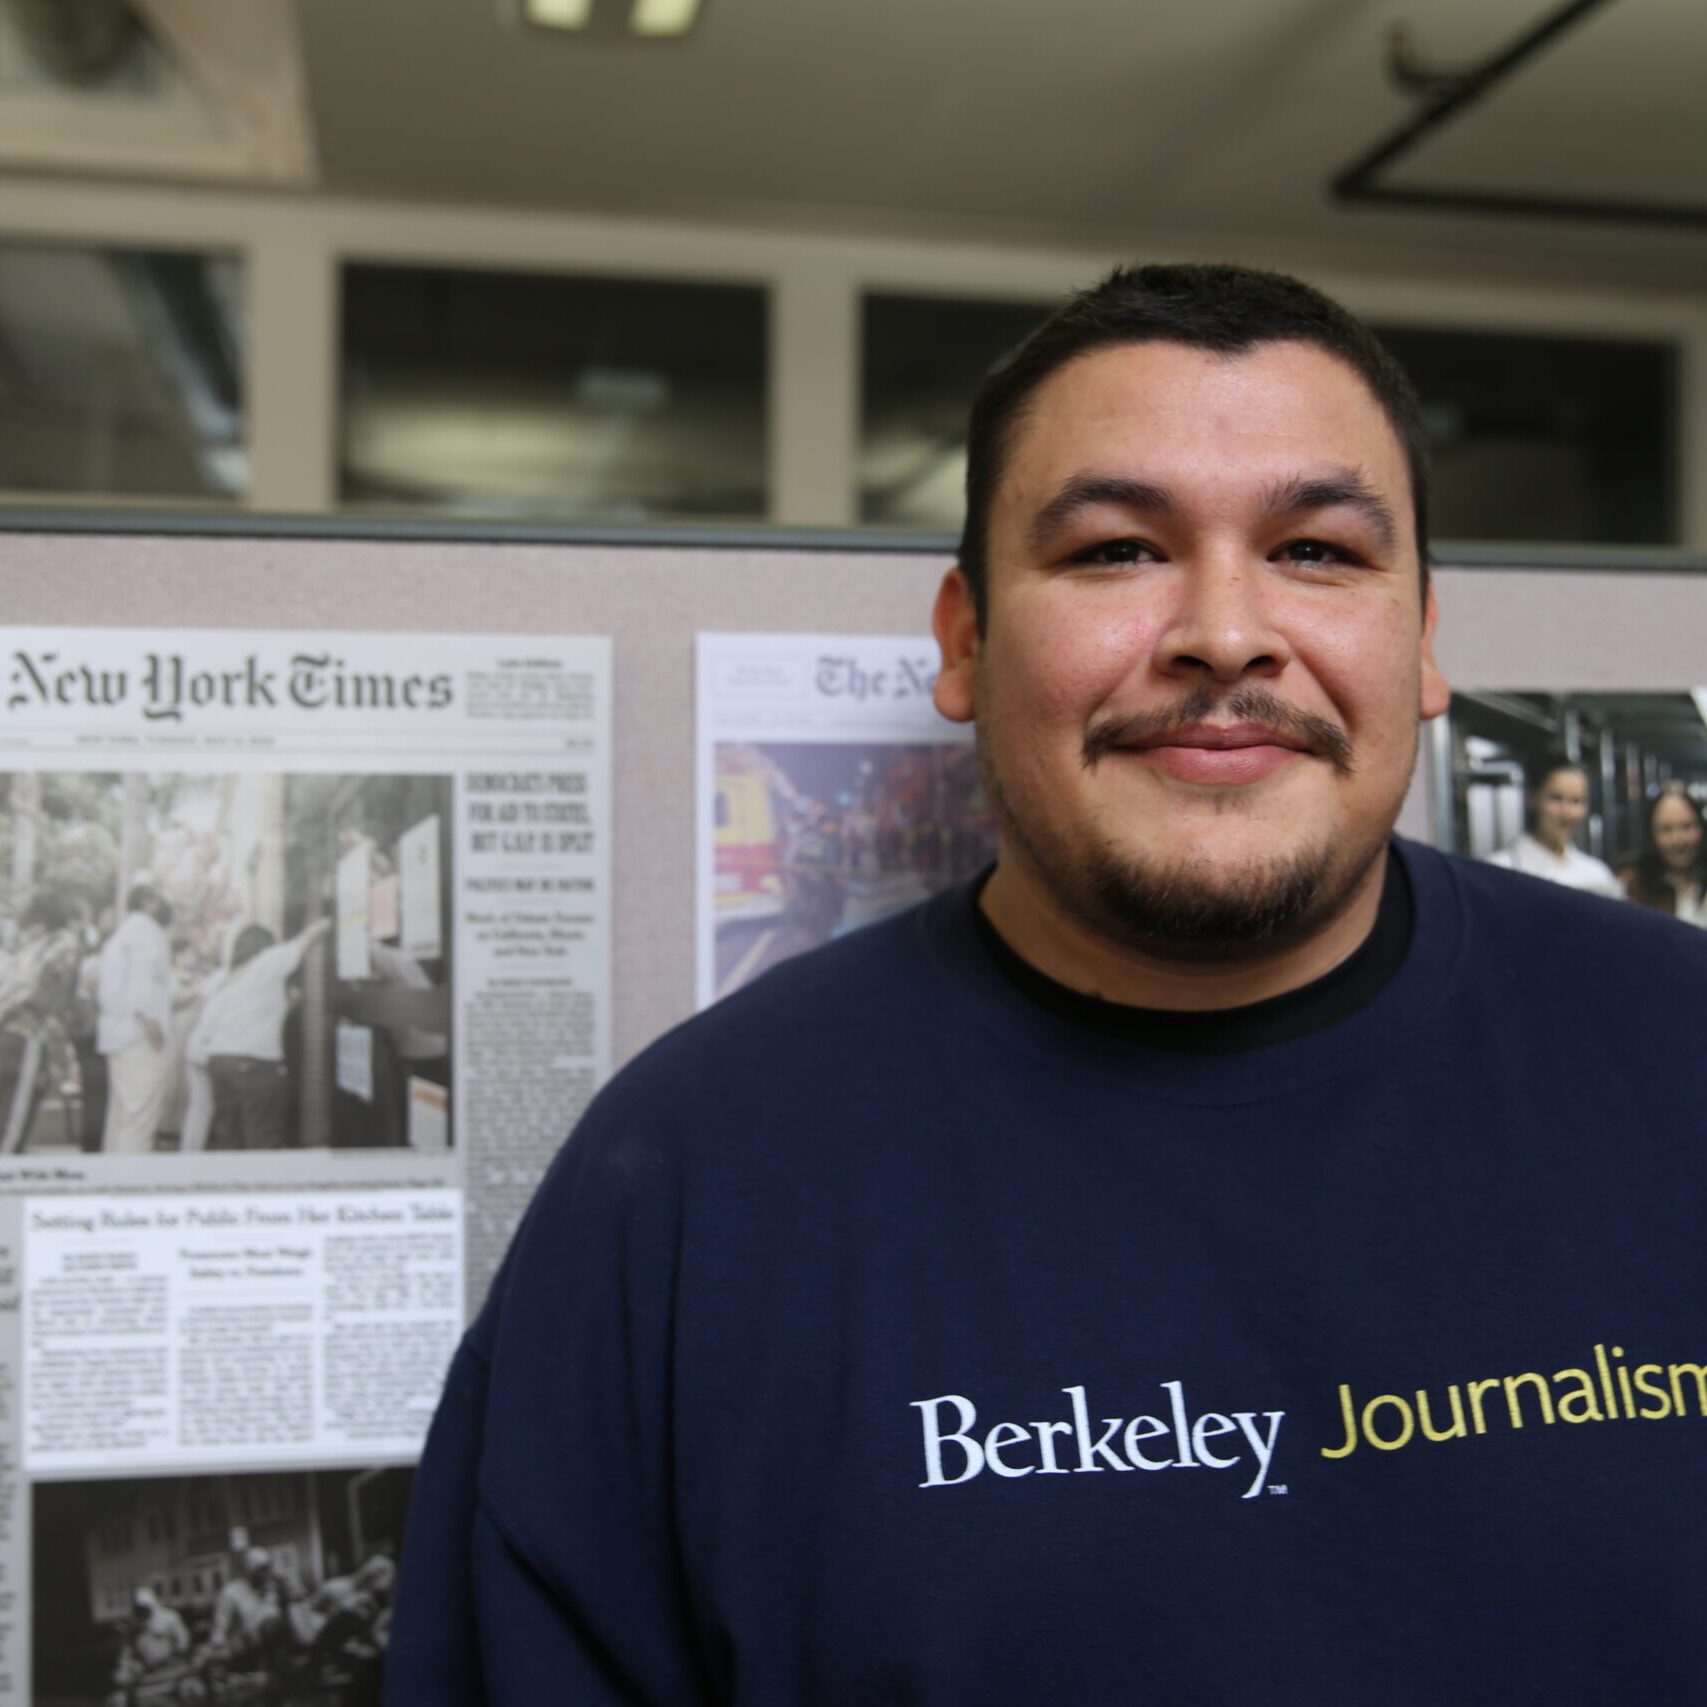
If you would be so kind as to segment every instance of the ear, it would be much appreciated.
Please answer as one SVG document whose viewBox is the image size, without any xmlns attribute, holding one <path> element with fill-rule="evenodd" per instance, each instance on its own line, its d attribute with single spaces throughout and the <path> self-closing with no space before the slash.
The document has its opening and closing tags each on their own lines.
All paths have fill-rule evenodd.
<svg viewBox="0 0 1707 1707">
<path fill-rule="evenodd" d="M 963 570 L 957 565 L 946 574 L 938 591 L 933 612 L 933 630 L 942 659 L 933 691 L 934 706 L 946 719 L 966 723 L 975 717 L 975 676 L 979 639 L 977 618 L 971 591 Z"/>
<path fill-rule="evenodd" d="M 1426 594 L 1421 639 L 1421 674 L 1420 717 L 1425 720 L 1434 718 L 1448 710 L 1451 698 L 1451 689 L 1435 660 L 1433 644 L 1437 618 L 1436 599 L 1432 579 Z"/>
</svg>

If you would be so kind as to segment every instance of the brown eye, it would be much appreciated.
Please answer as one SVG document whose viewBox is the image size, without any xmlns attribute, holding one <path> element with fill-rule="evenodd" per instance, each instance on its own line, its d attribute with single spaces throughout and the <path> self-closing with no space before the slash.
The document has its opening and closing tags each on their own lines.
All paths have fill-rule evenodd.
<svg viewBox="0 0 1707 1707">
<path fill-rule="evenodd" d="M 1078 564 L 1105 565 L 1121 565 L 1154 560 L 1157 556 L 1155 549 L 1142 540 L 1127 538 L 1120 538 L 1098 542 L 1073 554 L 1069 561 Z"/>
<path fill-rule="evenodd" d="M 1352 563 L 1360 561 L 1355 555 L 1343 547 L 1316 539 L 1301 539 L 1286 543 L 1275 555 L 1289 561 L 1308 563 Z"/>
</svg>

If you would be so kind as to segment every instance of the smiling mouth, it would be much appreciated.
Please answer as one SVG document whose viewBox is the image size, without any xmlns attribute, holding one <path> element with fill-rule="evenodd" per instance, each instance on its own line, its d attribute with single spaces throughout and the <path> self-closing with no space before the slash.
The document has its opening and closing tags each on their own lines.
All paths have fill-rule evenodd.
<svg viewBox="0 0 1707 1707">
<path fill-rule="evenodd" d="M 1262 746 L 1272 746 L 1300 752 L 1311 751 L 1311 744 L 1291 733 L 1263 726 L 1240 724 L 1231 726 L 1195 725 L 1169 730 L 1156 735 L 1118 744 L 1125 750 L 1146 751 L 1165 747 L 1200 749 L 1210 751 L 1230 751 Z"/>
<path fill-rule="evenodd" d="M 1352 772 L 1351 743 L 1341 728 L 1331 721 L 1293 707 L 1262 686 L 1244 686 L 1218 704 L 1214 696 L 1203 690 L 1172 706 L 1101 721 L 1086 731 L 1081 752 L 1086 768 L 1094 768 L 1107 754 L 1130 754 L 1183 780 L 1227 784 L 1256 781 L 1302 756 L 1323 759 L 1343 775 Z M 1230 721 L 1212 721 L 1217 712 Z"/>
<path fill-rule="evenodd" d="M 1312 753 L 1309 745 L 1294 736 L 1268 728 L 1245 725 L 1222 727 L 1197 725 L 1174 730 L 1136 742 L 1119 744 L 1115 750 L 1139 755 L 1163 771 L 1185 781 L 1228 785 L 1254 782 L 1277 771 L 1293 759 Z"/>
</svg>

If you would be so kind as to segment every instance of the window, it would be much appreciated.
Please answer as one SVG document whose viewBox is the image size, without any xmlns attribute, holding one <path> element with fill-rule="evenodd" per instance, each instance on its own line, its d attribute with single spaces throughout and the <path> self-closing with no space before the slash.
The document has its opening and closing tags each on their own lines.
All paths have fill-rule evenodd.
<svg viewBox="0 0 1707 1707">
<path fill-rule="evenodd" d="M 966 418 L 971 398 L 987 369 L 1049 313 L 1051 304 L 969 300 L 890 294 L 869 294 L 862 304 L 861 429 L 858 470 L 860 519 L 869 525 L 957 532 L 962 522 Z"/>
<path fill-rule="evenodd" d="M 631 523 L 662 519 L 763 519 L 767 509 L 765 431 L 766 295 L 758 286 L 357 264 L 343 269 L 342 414 L 339 490 L 344 504 Z"/>
<path fill-rule="evenodd" d="M 1412 376 L 1422 400 L 1434 463 L 1433 534 L 1435 538 L 1666 546 L 1679 541 L 1677 349 L 1666 342 L 1378 326 L 1378 333 Z"/>
<path fill-rule="evenodd" d="M 111 1557 L 129 1553 L 133 1546 L 133 1533 L 130 1520 L 124 1516 L 105 1520 L 100 1526 L 97 1535 L 97 1545 L 101 1554 Z"/>
<path fill-rule="evenodd" d="M 185 1498 L 186 1532 L 193 1546 L 198 1540 L 205 1545 L 212 1538 L 218 1538 L 221 1545 L 227 1522 L 225 1502 L 219 1493 L 190 1491 Z"/>
<path fill-rule="evenodd" d="M 242 495 L 249 483 L 241 381 L 241 268 L 232 256 L 134 249 L 50 246 L 0 242 L 0 489 L 14 493 L 231 499 Z"/>
</svg>

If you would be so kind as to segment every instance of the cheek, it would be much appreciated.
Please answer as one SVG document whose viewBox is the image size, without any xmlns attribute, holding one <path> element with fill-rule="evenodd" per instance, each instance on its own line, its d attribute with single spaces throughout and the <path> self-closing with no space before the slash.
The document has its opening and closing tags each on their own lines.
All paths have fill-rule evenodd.
<svg viewBox="0 0 1707 1707">
<path fill-rule="evenodd" d="M 1012 714 L 1041 725 L 1069 724 L 1075 733 L 1118 697 L 1144 652 L 1146 640 L 1130 622 L 1118 623 L 1081 612 L 1058 612 L 1043 600 L 1015 613 L 1000 635 L 993 635 L 985 651 L 991 679 L 1001 683 L 1001 698 Z"/>
<path fill-rule="evenodd" d="M 1367 725 L 1392 724 L 1409 736 L 1417 721 L 1420 687 L 1421 657 L 1414 612 L 1388 606 L 1356 624 L 1335 624 L 1305 636 L 1298 648 L 1300 661 L 1344 714 Z"/>
</svg>

